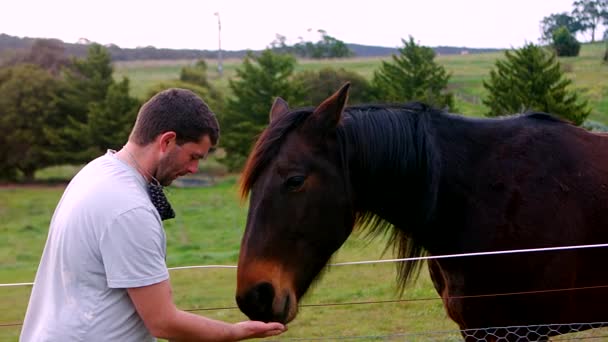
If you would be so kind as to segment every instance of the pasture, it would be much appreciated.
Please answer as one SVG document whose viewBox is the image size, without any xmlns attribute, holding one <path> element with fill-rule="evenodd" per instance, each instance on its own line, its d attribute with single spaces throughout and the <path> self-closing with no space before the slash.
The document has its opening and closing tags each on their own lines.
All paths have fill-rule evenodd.
<svg viewBox="0 0 608 342">
<path fill-rule="evenodd" d="M 372 336 L 433 331 L 453 330 L 457 327 L 448 319 L 427 275 L 423 272 L 420 281 L 407 289 L 405 295 L 399 298 L 395 284 L 395 264 L 373 264 L 372 265 L 338 266 L 331 267 L 307 299 L 304 305 L 330 304 L 334 305 L 304 307 L 298 320 L 292 323 L 284 337 Z M 246 206 L 239 203 L 233 176 L 213 187 L 205 188 L 170 188 L 167 195 L 176 211 L 177 218 L 166 222 L 168 250 L 167 262 L 170 267 L 196 265 L 236 265 L 240 240 L 245 220 Z M 4 237 L 0 243 L 0 283 L 32 282 L 44 244 L 52 212 L 63 191 L 63 186 L 6 188 L 0 189 L 0 234 Z M 232 268 L 210 269 L 173 270 L 171 274 L 176 302 L 180 308 L 197 310 L 199 314 L 229 321 L 246 319 L 236 307 L 234 300 L 236 270 Z M 0 287 L 0 341 L 17 341 L 30 290 L 30 286 Z M 370 240 L 361 235 L 350 239 L 333 261 L 337 262 L 380 259 L 393 257 L 389 251 L 383 255 L 384 243 L 383 239 Z M 405 300 L 396 302 L 344 305 L 344 303 L 393 301 L 399 299 Z M 409 302 L 410 298 L 423 300 Z M 204 310 L 210 308 L 224 308 L 216 310 Z"/>
<path fill-rule="evenodd" d="M 418 281 L 406 288 L 402 297 L 397 293 L 395 264 L 379 264 L 330 267 L 305 299 L 301 313 L 280 339 L 316 339 L 442 341 L 460 340 L 456 324 L 449 320 L 424 268 Z M 176 211 L 177 218 L 166 222 L 168 249 L 167 264 L 171 267 L 197 265 L 236 265 L 247 209 L 246 204 L 241 204 L 236 191 L 236 176 L 230 176 L 212 187 L 191 189 L 170 187 L 167 195 Z M 53 210 L 65 186 L 60 184 L 50 186 L 0 187 L 0 284 L 33 281 Z M 200 268 L 171 271 L 174 294 L 178 306 L 209 317 L 235 322 L 245 318 L 236 307 L 234 300 L 236 273 L 234 268 L 207 269 Z M 471 116 L 482 116 L 486 108 L 480 103 L 485 91 L 481 83 L 502 53 L 474 55 L 438 56 L 435 60 L 452 73 L 450 88 L 455 94 L 458 112 Z M 560 59 L 563 69 L 592 107 L 591 120 L 608 125 L 608 66 L 600 63 L 605 44 L 585 44 L 579 57 Z M 178 78 L 181 67 L 194 61 L 119 62 L 115 66 L 116 77 L 129 76 L 134 95 L 143 98 L 154 84 Z M 0 341 L 17 341 L 30 290 L 29 286 L 0 287 Z M 385 252 L 383 237 L 372 240 L 355 233 L 337 253 L 332 262 L 371 260 L 394 257 L 390 250 Z M 383 58 L 356 58 L 336 61 L 298 61 L 297 70 L 313 70 L 326 66 L 340 67 L 357 72 L 370 80 Z M 224 61 L 224 77 L 220 79 L 216 72 L 216 61 L 208 61 L 210 79 L 221 90 L 229 92 L 228 81 L 240 64 L 239 60 Z M 44 170 L 36 176 L 40 179 L 70 178 L 78 167 L 63 167 Z M 594 337 L 593 341 L 604 340 L 600 331 L 577 336 L 569 335 L 554 339 Z"/>
<path fill-rule="evenodd" d="M 327 340 L 341 339 L 352 340 L 437 341 L 457 341 L 461 338 L 455 331 L 458 327 L 446 317 L 443 306 L 430 281 L 427 270 L 423 269 L 419 280 L 405 289 L 405 293 L 400 297 L 397 291 L 395 265 L 391 263 L 339 266 L 331 266 L 305 299 L 299 317 L 289 325 L 289 330 L 280 339 Z M 214 186 L 207 188 L 169 188 L 167 194 L 177 213 L 176 219 L 167 221 L 168 256 L 167 261 L 169 267 L 197 265 L 236 265 L 240 240 L 243 229 L 247 207 L 241 204 L 237 197 L 234 177 L 230 177 Z M 0 189 L 0 234 L 4 237 L 0 242 L 0 283 L 32 282 L 44 243 L 52 212 L 63 191 L 63 186 L 6 188 Z M 177 306 L 209 317 L 235 322 L 245 318 L 236 307 L 234 300 L 236 280 L 236 270 L 232 268 L 209 269 L 200 268 L 170 271 Z M 0 341 L 17 341 L 30 290 L 29 286 L 0 287 Z M 363 234 L 354 234 L 338 252 L 332 262 L 371 260 L 394 257 L 390 251 L 384 252 L 385 241 L 381 238 L 370 240 Z M 594 331 L 578 337 L 591 336 L 597 341 L 602 332 Z"/>
</svg>

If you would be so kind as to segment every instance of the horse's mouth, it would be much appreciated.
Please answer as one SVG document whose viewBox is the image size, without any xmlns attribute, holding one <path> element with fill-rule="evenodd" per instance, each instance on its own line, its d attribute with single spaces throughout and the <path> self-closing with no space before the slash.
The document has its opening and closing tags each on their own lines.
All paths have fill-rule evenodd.
<svg viewBox="0 0 608 342">
<path fill-rule="evenodd" d="M 282 312 L 278 315 L 277 320 L 279 322 L 285 324 L 289 322 L 295 318 L 295 315 L 290 315 L 290 311 L 291 303 L 290 296 L 288 293 L 283 296 Z"/>
<path fill-rule="evenodd" d="M 263 282 L 258 284 L 248 291 L 243 295 L 237 295 L 236 300 L 238 305 L 242 312 L 246 314 L 251 320 L 255 320 L 267 322 L 279 322 L 284 324 L 289 322 L 295 318 L 297 311 L 297 304 L 295 299 L 292 304 L 292 295 L 287 291 L 282 291 L 276 294 L 274 288 L 269 282 Z"/>
</svg>

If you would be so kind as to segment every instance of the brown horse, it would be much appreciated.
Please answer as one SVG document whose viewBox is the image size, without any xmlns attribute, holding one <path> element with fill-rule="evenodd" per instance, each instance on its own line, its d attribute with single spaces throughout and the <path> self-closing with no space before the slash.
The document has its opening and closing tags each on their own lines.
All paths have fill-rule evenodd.
<svg viewBox="0 0 608 342">
<path fill-rule="evenodd" d="M 404 257 L 608 243 L 608 139 L 542 113 L 532 113 L 500 119 L 471 119 L 432 109 L 421 104 L 345 106 L 349 87 L 348 83 L 317 107 L 291 111 L 283 100 L 277 98 L 271 110 L 270 124 L 259 138 L 246 164 L 241 183 L 243 197 L 250 195 L 250 206 L 239 258 L 236 299 L 240 309 L 254 320 L 289 322 L 296 317 L 299 301 L 356 225 L 378 232 L 390 229 L 398 256 Z M 438 259 L 428 262 L 431 276 L 448 314 L 463 330 L 513 326 L 541 325 L 530 338 L 540 340 L 570 331 L 569 323 L 608 322 L 608 273 L 603 262 L 608 260 L 608 248 L 590 248 L 559 251 Z M 491 335 L 481 330 L 465 339 L 518 340 L 526 328 L 522 330 L 494 329 Z M 421 263 L 399 263 L 400 285 L 415 276 Z M 551 330 L 548 324 L 563 324 Z"/>
</svg>

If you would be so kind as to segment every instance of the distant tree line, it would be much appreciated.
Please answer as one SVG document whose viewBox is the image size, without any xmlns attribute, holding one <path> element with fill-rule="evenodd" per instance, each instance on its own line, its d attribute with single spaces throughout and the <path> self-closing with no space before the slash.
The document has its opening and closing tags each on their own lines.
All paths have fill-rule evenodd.
<svg viewBox="0 0 608 342">
<path fill-rule="evenodd" d="M 97 44 L 91 44 L 84 58 L 67 57 L 57 41 L 39 40 L 28 51 L 15 54 L 0 65 L 0 128 L 5 133 L 0 136 L 0 179 L 14 179 L 33 180 L 36 171 L 47 166 L 84 163 L 108 149 L 119 149 L 126 140 L 141 102 L 129 94 L 129 79 L 114 80 L 109 49 Z M 390 60 L 382 62 L 369 81 L 353 71 L 328 67 L 317 71 L 296 72 L 297 59 L 294 55 L 269 48 L 256 55 L 251 52 L 245 56 L 235 78 L 229 80 L 231 95 L 227 97 L 215 88 L 207 78 L 207 63 L 201 59 L 193 65 L 182 68 L 179 79 L 159 84 L 150 91 L 149 96 L 163 89 L 177 87 L 190 89 L 200 95 L 218 115 L 222 129 L 221 146 L 226 152 L 223 163 L 233 171 L 240 170 L 255 138 L 267 125 L 269 109 L 276 96 L 282 96 L 292 107 L 315 106 L 345 82 L 352 82 L 349 104 L 373 102 L 396 102 L 421 101 L 431 106 L 455 112 L 454 98 L 448 87 L 451 74 L 435 62 L 436 53 L 432 48 L 419 45 L 410 37 Z M 586 102 L 579 99 L 576 93 L 568 89 L 570 81 L 564 78 L 554 52 L 531 44 L 521 49 L 506 53 L 506 59 L 497 62 L 484 86 L 489 94 L 483 101 L 489 109 L 488 116 L 504 115 L 531 110 L 550 112 L 580 125 L 589 113 Z"/>
<path fill-rule="evenodd" d="M 175 49 L 156 48 L 152 46 L 135 48 L 122 48 L 114 44 L 106 45 L 113 61 L 146 60 L 185 60 L 218 59 L 218 50 Z M 15 54 L 23 54 L 30 50 L 38 39 L 32 38 L 21 38 L 0 33 L 0 62 L 13 58 Z M 345 49 L 341 44 L 334 44 L 333 37 L 327 36 L 326 41 L 312 42 L 300 40 L 297 44 L 298 56 L 315 55 L 320 56 L 337 53 L 328 50 L 332 48 Z M 344 43 L 347 49 L 351 52 L 350 56 L 370 57 L 389 56 L 397 52 L 397 48 Z M 57 39 L 44 39 L 62 47 L 65 55 L 71 57 L 86 58 L 89 46 L 92 43 L 85 40 L 81 43 L 76 44 L 63 42 Z M 485 48 L 475 48 L 440 46 L 432 48 L 441 55 L 459 54 L 464 50 L 470 53 L 481 53 L 497 51 L 499 49 Z M 249 53 L 258 54 L 262 51 L 244 50 L 221 51 L 224 58 L 242 59 Z M 286 44 L 286 37 L 278 35 L 269 47 L 278 53 L 282 46 Z"/>
<path fill-rule="evenodd" d="M 108 51 L 113 61 L 140 60 L 146 60 L 207 59 L 212 59 L 217 58 L 218 50 L 177 49 L 157 48 L 152 46 L 133 48 L 122 48 L 111 43 L 110 45 L 104 46 Z M 23 53 L 31 49 L 34 44 L 41 39 L 33 38 L 21 38 L 0 33 L 0 60 L 4 60 L 9 58 L 16 53 Z M 57 39 L 45 39 L 43 40 L 51 41 L 56 45 L 61 45 L 66 56 L 84 58 L 88 55 L 89 45 L 97 43 L 85 41 L 81 43 L 66 43 Z M 235 51 L 223 51 L 223 57 L 230 58 L 243 58 L 248 50 L 237 50 Z"/>
<path fill-rule="evenodd" d="M 346 43 L 340 40 L 327 34 L 327 32 L 323 30 L 317 30 L 321 37 L 317 42 L 305 41 L 302 39 L 297 43 L 291 46 L 286 43 L 286 37 L 281 35 L 277 35 L 275 40 L 270 44 L 270 48 L 273 52 L 290 53 L 302 58 L 322 59 L 323 58 L 344 58 L 354 56 L 354 52 L 350 50 Z"/>
</svg>

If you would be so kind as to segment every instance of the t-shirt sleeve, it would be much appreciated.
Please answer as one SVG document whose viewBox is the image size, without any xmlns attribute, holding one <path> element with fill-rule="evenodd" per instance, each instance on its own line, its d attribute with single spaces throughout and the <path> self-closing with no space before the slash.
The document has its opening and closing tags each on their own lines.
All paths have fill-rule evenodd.
<svg viewBox="0 0 608 342">
<path fill-rule="evenodd" d="M 158 217 L 147 208 L 135 208 L 120 215 L 110 224 L 100 238 L 100 250 L 106 274 L 108 287 L 113 288 L 128 288 L 146 286 L 161 282 L 169 278 L 165 259 L 166 253 L 166 239 L 163 227 Z"/>
</svg>

